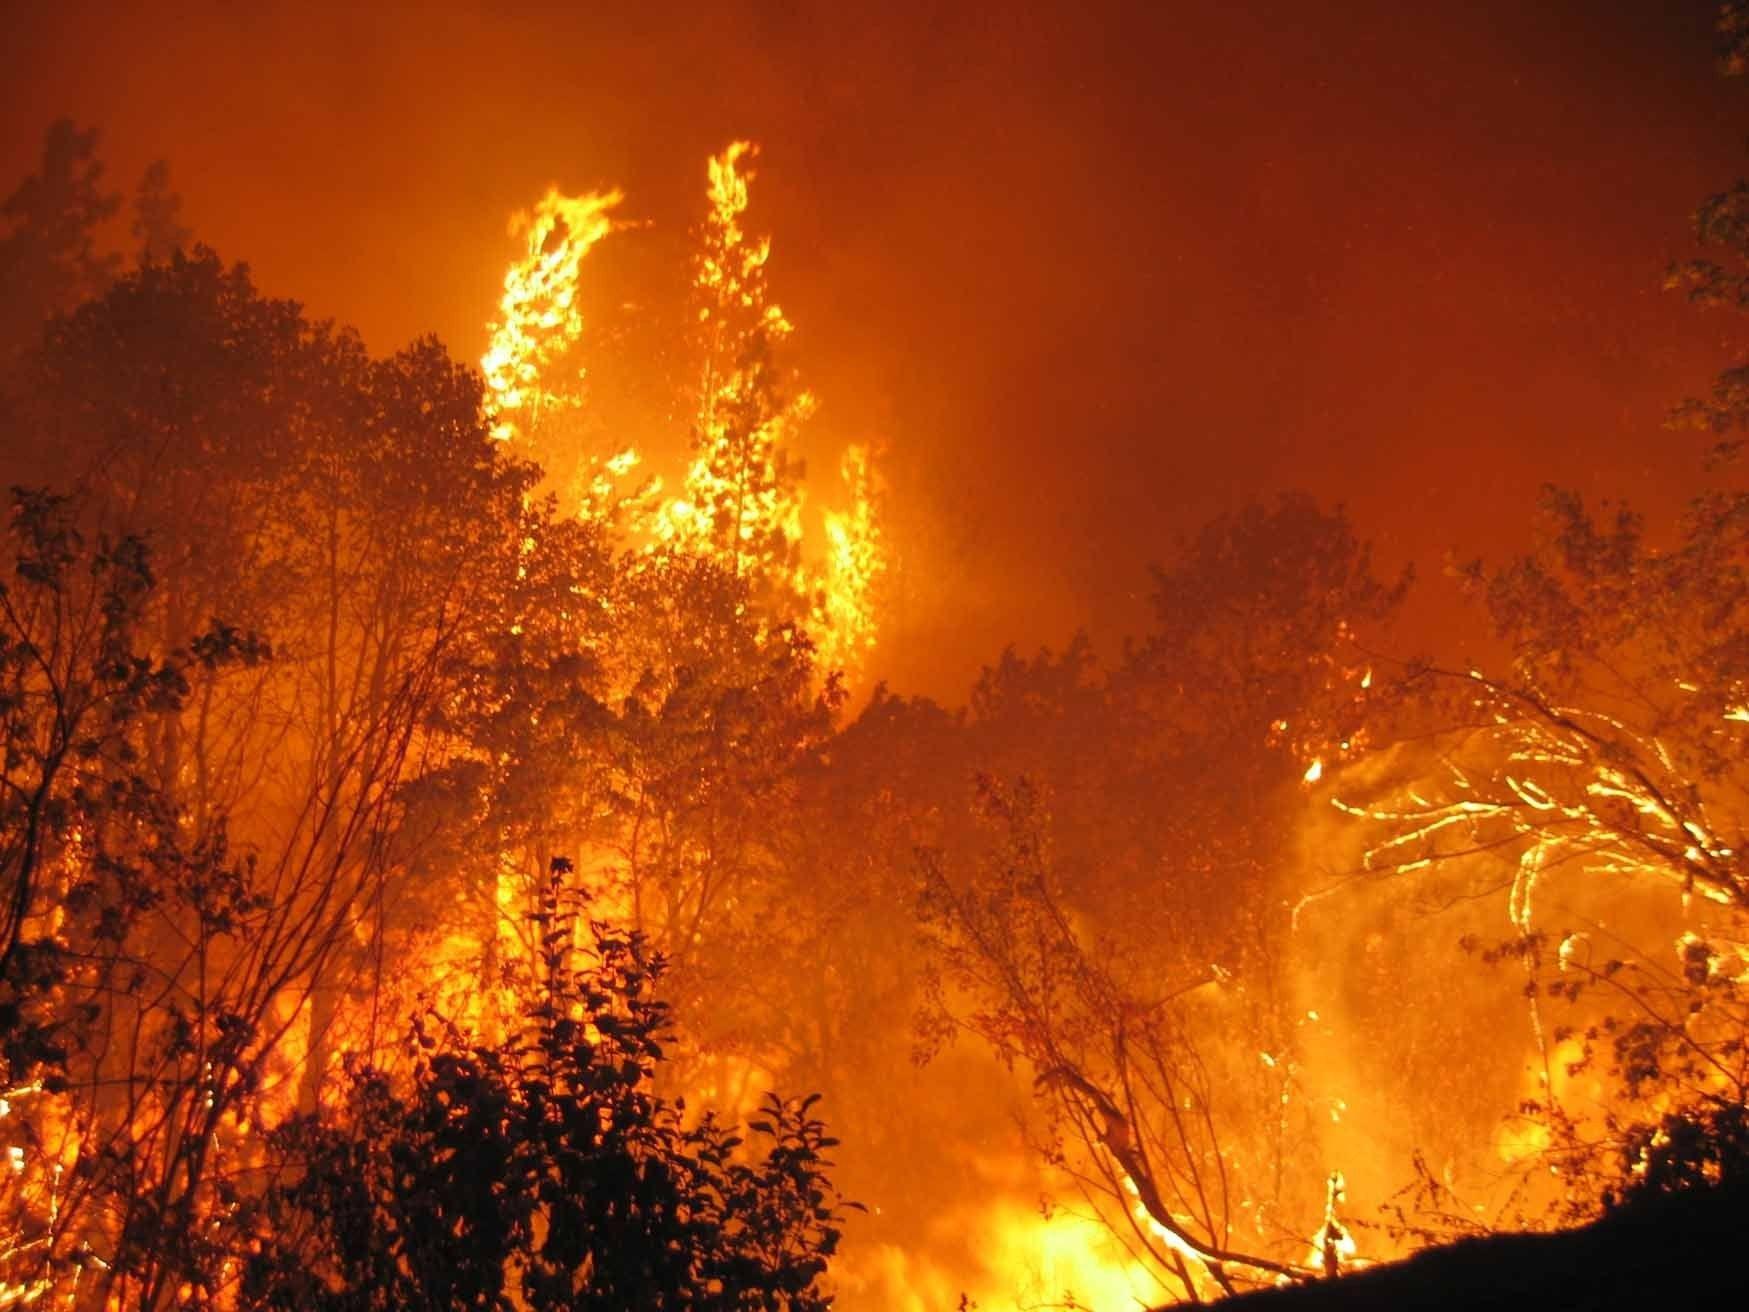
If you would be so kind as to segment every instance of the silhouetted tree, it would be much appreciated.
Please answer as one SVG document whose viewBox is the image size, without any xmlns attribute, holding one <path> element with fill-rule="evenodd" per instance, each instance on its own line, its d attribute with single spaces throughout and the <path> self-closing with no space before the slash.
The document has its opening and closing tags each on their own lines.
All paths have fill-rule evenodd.
<svg viewBox="0 0 1749 1312">
<path fill-rule="evenodd" d="M 1006 733 L 1037 750 L 1016 784 L 987 779 L 978 804 L 988 820 L 982 851 L 923 853 L 922 910 L 941 962 L 923 1015 L 933 1042 L 968 1029 L 1030 1073 L 1047 1119 L 1046 1153 L 1077 1180 L 1105 1223 L 1180 1296 L 1197 1296 L 1301 1271 L 1324 1171 L 1298 1159 L 1309 1141 L 1293 1102 L 1295 1044 L 1281 968 L 1288 923 L 1279 895 L 1294 825 L 1303 744 L 1335 738 L 1357 718 L 1352 687 L 1365 668 L 1355 634 L 1390 615 L 1407 584 L 1382 585 L 1345 520 L 1298 496 L 1216 520 L 1157 576 L 1157 629 L 1114 673 L 1100 678 L 1085 648 L 1027 663 L 1009 657 L 982 680 L 973 704 L 973 733 Z M 1027 758 L 1011 745 L 996 758 L 1011 772 Z"/>
<path fill-rule="evenodd" d="M 655 994 L 665 966 L 642 937 L 590 920 L 557 861 L 534 916 L 541 940 L 533 979 L 523 976 L 521 1024 L 505 1042 L 481 1045 L 435 1015 L 414 1025 L 412 1075 L 404 1088 L 369 1069 L 354 1070 L 346 1099 L 334 1113 L 288 1124 L 273 1135 L 288 1174 L 264 1197 L 257 1216 L 258 1249 L 242 1282 L 244 1306 L 326 1309 L 477 1308 L 825 1309 L 830 1303 L 818 1283 L 838 1240 L 841 1203 L 826 1177 L 824 1152 L 835 1143 L 809 1114 L 813 1099 L 792 1103 L 773 1097 L 751 1127 L 766 1143 L 757 1154 L 710 1114 L 691 1125 L 653 1086 L 671 1034 L 667 1007 Z"/>
<path fill-rule="evenodd" d="M 181 197 L 171 189 L 169 167 L 166 161 L 158 160 L 149 165 L 142 177 L 134 196 L 131 232 L 137 244 L 138 262 L 142 264 L 167 262 L 173 255 L 189 248 L 193 232 L 181 222 Z"/>
<path fill-rule="evenodd" d="M 29 409 L 62 476 L 83 483 L 94 522 L 148 539 L 161 574 L 147 618 L 159 642 L 174 647 L 209 616 L 274 636 L 277 658 L 250 681 L 212 690 L 154 725 L 148 755 L 159 785 L 199 817 L 224 811 L 236 837 L 259 851 L 329 866 L 340 860 L 339 833 L 320 821 L 334 809 L 370 806 L 387 826 L 331 870 L 350 929 L 310 987 L 309 1057 L 299 1068 L 303 1104 L 313 1105 L 340 1045 L 372 1042 L 370 1024 L 340 1015 L 392 976 L 383 935 L 436 903 L 456 882 L 429 875 L 411 889 L 422 835 L 402 825 L 404 787 L 461 752 L 450 711 L 478 678 L 480 655 L 516 630 L 553 631 L 528 619 L 530 609 L 589 623 L 545 556 L 578 536 L 548 528 L 552 507 L 530 496 L 539 472 L 487 437 L 478 378 L 427 338 L 386 359 L 372 359 L 354 334 L 310 322 L 293 303 L 261 297 L 242 268 L 201 249 L 143 265 L 54 327 L 36 356 Z M 538 601 L 531 595 L 536 578 L 555 583 Z"/>
<path fill-rule="evenodd" d="M 1709 254 L 1670 265 L 1666 273 L 1665 288 L 1682 291 L 1691 303 L 1704 307 L 1743 311 L 1749 308 L 1749 182 L 1739 180 L 1731 188 L 1707 198 L 1692 215 L 1694 237 Z M 1749 421 L 1749 364 L 1737 363 L 1718 373 L 1707 398 L 1690 398 L 1677 407 L 1671 417 L 1677 426 L 1698 428 L 1722 435 L 1744 428 Z M 1749 6 L 1736 0 L 1719 5 L 1717 27 L 1720 38 L 1720 71 L 1728 77 L 1741 76 L 1749 67 Z M 1742 447 L 1739 439 L 1723 439 L 1716 455 L 1733 455 Z"/>
<path fill-rule="evenodd" d="M 248 989 L 218 963 L 241 938 L 258 931 L 265 906 L 249 866 L 229 851 L 222 823 L 189 827 L 143 766 L 143 727 L 174 713 L 225 667 L 264 656 L 260 642 L 218 625 L 181 648 L 154 651 L 143 623 L 154 584 L 145 549 L 136 538 L 87 545 L 68 500 L 39 492 L 18 494 L 9 529 L 11 574 L 0 590 L 0 705 L 5 734 L 4 850 L 5 942 L 0 957 L 3 1126 L 14 1166 L 5 1183 L 9 1232 L 0 1272 L 10 1291 L 67 1291 L 87 1261 L 98 1262 L 97 1287 L 148 1290 L 147 1307 L 156 1305 L 167 1280 L 204 1241 L 194 1219 L 208 1215 L 218 1128 L 251 1090 L 250 1060 L 261 1015 L 250 1011 Z"/>
<path fill-rule="evenodd" d="M 119 259 L 100 250 L 98 230 L 118 209 L 120 198 L 103 190 L 103 167 L 96 154 L 97 131 L 78 129 L 70 119 L 60 119 L 47 130 L 39 171 L 20 184 L 0 207 L 0 357 L 5 359 L 29 343 L 51 315 L 65 312 L 101 290 L 119 269 Z"/>
</svg>

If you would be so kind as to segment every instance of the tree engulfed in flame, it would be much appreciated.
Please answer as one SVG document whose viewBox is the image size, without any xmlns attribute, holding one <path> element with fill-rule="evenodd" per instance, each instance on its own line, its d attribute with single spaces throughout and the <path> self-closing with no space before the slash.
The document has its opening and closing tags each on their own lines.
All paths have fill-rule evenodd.
<svg viewBox="0 0 1749 1312">
<path fill-rule="evenodd" d="M 886 568 L 879 475 L 869 446 L 855 444 L 844 451 L 839 467 L 848 504 L 840 510 L 822 506 L 810 533 L 803 462 L 797 454 L 801 432 L 818 407 L 813 393 L 795 385 L 778 356 L 795 327 L 767 291 L 771 238 L 751 236 L 744 225 L 756 146 L 737 140 L 707 161 L 707 210 L 692 279 L 692 344 L 698 358 L 688 457 L 675 491 L 663 494 L 669 481 L 655 473 L 630 495 L 617 494 L 623 479 L 648 462 L 636 443 L 621 435 L 615 452 L 564 451 L 590 471 L 578 499 L 584 517 L 616 517 L 645 557 L 679 554 L 712 563 L 732 578 L 748 580 L 755 595 L 782 598 L 778 609 L 807 627 L 822 670 L 857 674 L 878 636 L 877 588 Z M 610 214 L 623 198 L 617 190 L 569 198 L 554 190 L 511 227 L 525 236 L 526 250 L 506 271 L 500 311 L 483 364 L 496 438 L 531 441 L 544 416 L 585 407 L 581 368 L 570 378 L 553 376 L 574 350 L 586 347 L 578 293 L 585 255 L 616 226 Z"/>
<path fill-rule="evenodd" d="M 623 198 L 618 190 L 568 197 L 550 189 L 533 211 L 515 214 L 509 227 L 512 235 L 524 235 L 526 251 L 506 271 L 498 318 L 491 326 L 490 344 L 481 361 L 490 407 L 497 417 L 492 436 L 507 441 L 519 432 L 518 422 L 533 422 L 543 405 L 576 403 L 576 394 L 543 382 L 543 372 L 577 343 L 585 324 L 576 300 L 581 263 L 592 247 L 614 229 L 610 214 Z"/>
<path fill-rule="evenodd" d="M 787 396 L 775 359 L 776 349 L 794 330 L 779 305 L 769 299 L 764 276 L 771 249 L 769 239 L 750 243 L 741 224 L 752 174 L 740 165 L 754 153 L 750 142 L 735 142 L 709 162 L 709 209 L 694 284 L 704 357 L 693 437 L 693 457 L 685 474 L 683 494 L 658 508 L 652 525 L 657 537 L 716 560 L 734 577 L 758 570 L 781 572 L 801 540 L 802 470 L 794 455 L 795 438 L 817 405 L 806 389 Z"/>
</svg>

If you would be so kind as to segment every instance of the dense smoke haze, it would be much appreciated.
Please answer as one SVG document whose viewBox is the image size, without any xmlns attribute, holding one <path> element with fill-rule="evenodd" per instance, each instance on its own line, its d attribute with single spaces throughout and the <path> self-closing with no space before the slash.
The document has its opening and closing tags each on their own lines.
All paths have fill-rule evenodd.
<svg viewBox="0 0 1749 1312">
<path fill-rule="evenodd" d="M 700 158 L 741 136 L 765 147 L 757 214 L 775 240 L 783 302 L 803 329 L 796 348 L 825 404 L 817 428 L 889 445 L 900 549 L 922 582 L 882 661 L 897 686 L 955 698 L 1002 643 L 1060 642 L 1084 624 L 1110 643 L 1145 619 L 1143 565 L 1214 513 L 1286 486 L 1345 503 L 1391 562 L 1477 549 L 1475 525 L 1511 534 L 1543 480 L 1595 494 L 1657 494 L 1673 484 L 1662 411 L 1709 376 L 1728 325 L 1691 313 L 1657 287 L 1665 263 L 1686 253 L 1685 213 L 1738 168 L 1743 140 L 1732 87 L 1712 75 L 1709 3 L 1545 5 L 1099 5 L 982 13 L 949 6 L 710 5 L 681 11 L 590 7 L 192 6 L 172 13 L 78 4 L 20 10 L 8 19 L 14 56 L 0 94 L 6 175 L 23 176 L 47 121 L 64 113 L 99 127 L 117 179 L 165 156 L 201 238 L 251 265 L 264 288 L 358 327 L 379 352 L 433 330 L 463 359 L 482 348 L 505 257 L 504 221 L 545 190 L 623 187 L 645 243 L 684 245 Z"/>
<path fill-rule="evenodd" d="M 1121 1310 L 1376 1287 L 1529 1230 L 1591 1253 L 1664 1223 L 1694 1240 L 1741 1213 L 1749 1180 L 1749 393 L 1741 314 L 1749 304 L 1745 3 L 886 5 L 311 4 L 14 7 L 0 87 L 0 856 L 0 1307 L 201 1309 Z M 1702 1275 L 1643 1240 L 1647 1287 L 1677 1298 Z"/>
</svg>

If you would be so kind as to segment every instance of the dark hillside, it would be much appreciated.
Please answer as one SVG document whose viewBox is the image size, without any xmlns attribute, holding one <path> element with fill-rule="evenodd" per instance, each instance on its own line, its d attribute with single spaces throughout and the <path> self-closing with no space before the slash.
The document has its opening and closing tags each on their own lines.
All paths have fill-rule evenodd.
<svg viewBox="0 0 1749 1312">
<path fill-rule="evenodd" d="M 1334 1282 L 1256 1292 L 1226 1302 L 1223 1306 L 1268 1312 L 1386 1309 L 1535 1308 L 1543 1310 L 1637 1309 L 1694 1306 L 1703 1295 L 1749 1292 L 1743 1252 L 1749 1234 L 1749 1193 L 1741 1187 L 1726 1191 L 1667 1195 L 1646 1200 L 1580 1229 L 1554 1234 L 1503 1234 L 1426 1251 L 1406 1261 L 1363 1271 Z"/>
</svg>

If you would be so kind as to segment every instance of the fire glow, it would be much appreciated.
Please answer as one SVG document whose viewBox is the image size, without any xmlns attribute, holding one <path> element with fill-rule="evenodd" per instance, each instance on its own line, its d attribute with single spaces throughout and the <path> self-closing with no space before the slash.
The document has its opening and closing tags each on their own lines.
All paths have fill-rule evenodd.
<svg viewBox="0 0 1749 1312">
<path fill-rule="evenodd" d="M 876 593 L 887 566 L 879 516 L 880 478 L 867 444 L 846 447 L 840 461 L 845 508 L 820 510 L 816 560 L 803 553 L 805 491 L 796 443 L 817 402 L 783 375 L 775 359 L 795 328 L 765 288 L 773 241 L 751 238 L 743 225 L 750 201 L 754 144 L 738 140 L 708 160 L 707 210 L 692 284 L 699 338 L 689 457 L 680 478 L 651 472 L 630 495 L 617 492 L 622 479 L 649 464 L 637 448 L 566 454 L 594 470 L 577 508 L 581 515 L 621 512 L 626 532 L 650 553 L 678 552 L 715 561 L 734 575 L 778 576 L 808 602 L 809 628 L 823 668 L 855 675 L 878 639 Z M 499 312 L 482 365 L 497 439 L 521 439 L 534 453 L 547 455 L 537 433 L 542 413 L 583 406 L 580 385 L 589 371 L 571 357 L 588 352 L 580 301 L 586 256 L 615 229 L 610 215 L 625 199 L 618 190 L 569 198 L 553 190 L 531 212 L 515 216 L 510 231 L 525 238 L 525 252 L 506 272 Z"/>
<path fill-rule="evenodd" d="M 623 294 L 622 269 L 663 247 L 634 187 L 545 194 L 512 219 L 477 369 L 428 336 L 384 357 L 189 239 L 161 169 L 141 182 L 132 260 L 97 258 L 105 207 L 91 138 L 62 123 L 4 222 L 72 224 L 70 240 L 0 246 L 54 294 L 0 369 L 0 419 L 27 432 L 0 591 L 0 1309 L 671 1306 L 783 1309 L 1157 1308 L 1340 1279 L 1453 1239 L 1577 1226 L 1667 1193 L 1707 1194 L 1749 1167 L 1749 500 L 1726 443 L 1695 476 L 1688 512 L 1658 525 L 1547 488 L 1527 536 L 1435 581 L 1464 638 L 1409 624 L 1416 571 L 1374 559 L 1366 522 L 1303 492 L 1225 504 L 1138 570 L 1136 632 L 994 651 L 973 685 L 947 704 L 888 681 L 922 590 L 970 613 L 987 600 L 954 571 L 982 547 L 974 497 L 1002 498 L 1013 469 L 975 468 L 962 505 L 929 507 L 892 453 L 921 440 L 835 404 L 834 352 L 809 353 L 823 302 L 799 294 L 783 226 L 768 233 L 759 147 L 737 139 L 698 163 L 683 277 Z M 1749 191 L 1714 197 L 1699 234 L 1749 260 Z M 1714 434 L 1749 424 L 1732 376 L 1694 414 Z M 1708 304 L 1749 287 L 1698 261 L 1669 278 Z M 1068 387 L 1075 422 L 1102 403 L 1094 376 Z"/>
</svg>

